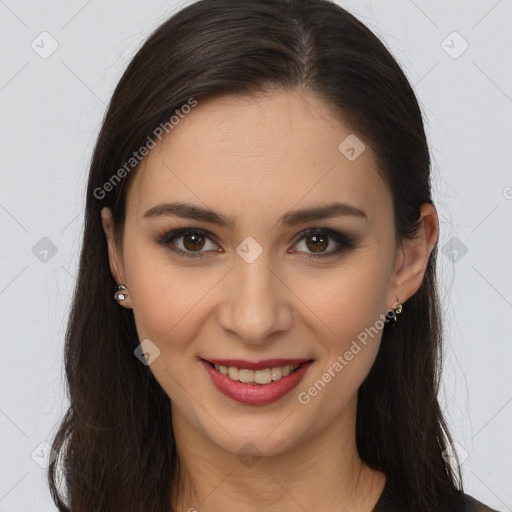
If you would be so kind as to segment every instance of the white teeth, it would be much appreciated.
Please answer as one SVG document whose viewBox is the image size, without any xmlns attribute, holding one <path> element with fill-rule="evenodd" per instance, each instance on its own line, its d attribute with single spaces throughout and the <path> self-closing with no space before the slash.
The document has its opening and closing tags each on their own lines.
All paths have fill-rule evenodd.
<svg viewBox="0 0 512 512">
<path fill-rule="evenodd" d="M 271 371 L 271 376 L 272 380 L 279 380 L 282 376 L 282 369 L 279 367 L 275 368 L 272 368 Z"/>
<path fill-rule="evenodd" d="M 224 366 L 220 367 L 221 366 L 216 365 L 216 368 L 219 369 L 222 374 L 227 375 L 228 373 L 228 368 Z"/>
<path fill-rule="evenodd" d="M 287 365 L 283 367 L 268 368 L 259 370 L 241 369 L 234 367 L 228 367 L 216 364 L 214 366 L 216 370 L 234 380 L 245 383 L 269 384 L 270 382 L 278 380 L 288 375 L 301 365 L 299 364 L 291 365 Z"/>
<path fill-rule="evenodd" d="M 271 382 L 272 382 L 271 370 L 272 369 L 268 368 L 266 369 L 254 371 L 254 381 L 258 384 L 267 384 Z"/>
<path fill-rule="evenodd" d="M 239 369 L 238 372 L 238 379 L 240 382 L 249 383 L 253 382 L 254 378 L 254 370 L 246 369 Z"/>
</svg>

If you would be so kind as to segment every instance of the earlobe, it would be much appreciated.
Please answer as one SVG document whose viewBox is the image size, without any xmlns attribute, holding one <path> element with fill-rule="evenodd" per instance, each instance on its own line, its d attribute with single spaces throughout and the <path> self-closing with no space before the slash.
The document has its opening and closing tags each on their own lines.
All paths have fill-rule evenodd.
<svg viewBox="0 0 512 512">
<path fill-rule="evenodd" d="M 399 297 L 402 303 L 415 294 L 420 287 L 423 280 L 428 262 L 432 251 L 437 241 L 439 232 L 438 219 L 437 213 L 435 208 L 432 204 L 424 203 L 421 208 L 421 215 L 419 229 L 414 239 L 403 238 L 399 256 L 401 262 L 395 273 L 390 297 L 392 302 L 395 296 Z"/>
<path fill-rule="evenodd" d="M 122 259 L 115 241 L 115 226 L 110 208 L 104 207 L 101 211 L 101 216 L 102 226 L 107 240 L 109 264 L 111 273 L 118 286 L 122 285 L 126 286 L 126 281 Z M 129 306 L 129 300 L 128 293 L 122 304 L 125 308 Z M 114 293 L 116 290 L 113 290 L 113 295 Z"/>
</svg>

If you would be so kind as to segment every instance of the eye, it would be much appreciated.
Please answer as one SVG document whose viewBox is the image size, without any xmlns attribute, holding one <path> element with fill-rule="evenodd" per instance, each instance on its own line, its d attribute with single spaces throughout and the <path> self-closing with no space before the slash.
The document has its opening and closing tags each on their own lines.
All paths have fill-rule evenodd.
<svg viewBox="0 0 512 512">
<path fill-rule="evenodd" d="M 188 257 L 204 257 L 201 251 L 205 246 L 211 235 L 207 232 L 200 229 L 185 228 L 183 229 L 173 230 L 163 235 L 158 241 L 158 243 L 167 247 L 172 253 Z M 182 239 L 181 243 L 182 249 L 174 247 L 175 241 Z M 215 244 L 214 246 L 212 250 L 215 250 Z"/>
<path fill-rule="evenodd" d="M 301 242 L 306 250 L 312 250 L 312 252 L 300 256 L 304 259 L 308 260 L 334 256 L 344 250 L 352 249 L 355 245 L 353 239 L 348 236 L 327 228 L 312 228 L 304 231 L 298 234 L 294 245 L 302 245 L 296 243 Z M 191 257 L 205 257 L 203 253 L 208 251 L 201 251 L 207 246 L 207 242 L 211 242 L 216 239 L 212 234 L 204 230 L 195 228 L 184 228 L 171 231 L 166 233 L 157 240 L 157 243 L 168 248 L 169 251 L 180 256 Z M 222 252 L 214 242 L 209 251 Z M 334 245 L 334 249 L 328 252 L 323 252 L 328 248 Z M 293 253 L 302 251 L 292 250 Z M 177 240 L 182 242 L 177 244 Z"/>
<path fill-rule="evenodd" d="M 306 250 L 312 250 L 312 253 L 307 253 L 301 256 L 304 259 L 308 260 L 335 256 L 343 251 L 355 248 L 355 242 L 351 237 L 327 228 L 314 228 L 300 232 L 296 240 L 301 242 Z M 329 247 L 334 245 L 334 249 L 328 252 L 323 252 Z"/>
</svg>

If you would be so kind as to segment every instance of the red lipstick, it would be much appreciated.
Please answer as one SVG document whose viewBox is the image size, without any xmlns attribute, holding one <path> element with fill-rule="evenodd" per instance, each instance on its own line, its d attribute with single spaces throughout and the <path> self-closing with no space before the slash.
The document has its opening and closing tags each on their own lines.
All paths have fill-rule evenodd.
<svg viewBox="0 0 512 512">
<path fill-rule="evenodd" d="M 243 404 L 252 405 L 265 405 L 276 401 L 294 389 L 303 378 L 309 368 L 313 364 L 313 360 L 295 359 L 277 359 L 261 361 L 254 363 L 237 360 L 211 360 L 211 362 L 202 359 L 201 362 L 216 388 L 229 398 Z M 261 369 L 302 363 L 298 368 L 288 375 L 278 380 L 273 381 L 267 384 L 252 384 L 239 382 L 232 379 L 214 368 L 211 363 L 226 366 L 235 366 L 240 369 Z"/>
</svg>

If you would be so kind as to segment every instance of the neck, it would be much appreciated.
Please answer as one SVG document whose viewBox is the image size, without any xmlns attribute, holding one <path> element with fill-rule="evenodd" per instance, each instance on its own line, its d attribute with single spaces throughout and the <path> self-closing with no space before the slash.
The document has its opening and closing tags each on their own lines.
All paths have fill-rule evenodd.
<svg viewBox="0 0 512 512">
<path fill-rule="evenodd" d="M 173 428 L 180 460 L 180 470 L 179 481 L 172 491 L 171 501 L 176 512 L 219 512 L 227 510 L 243 510 L 249 512 L 265 510 L 271 512 L 295 512 L 299 510 L 330 510 L 371 512 L 385 485 L 385 476 L 365 465 L 360 459 L 355 442 L 355 399 L 331 425 L 319 435 L 310 438 L 278 455 L 246 458 L 222 449 L 195 429 L 177 409 L 173 408 Z"/>
</svg>

